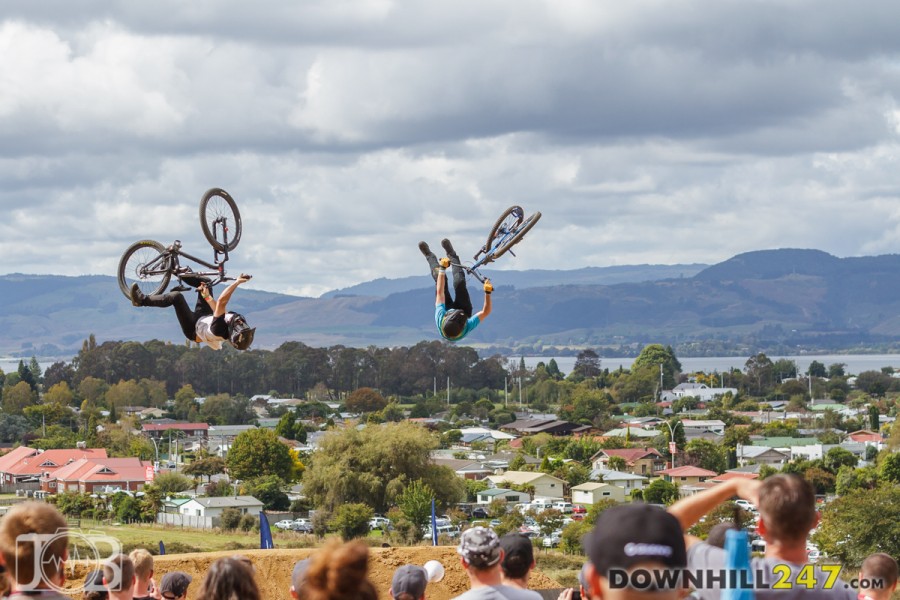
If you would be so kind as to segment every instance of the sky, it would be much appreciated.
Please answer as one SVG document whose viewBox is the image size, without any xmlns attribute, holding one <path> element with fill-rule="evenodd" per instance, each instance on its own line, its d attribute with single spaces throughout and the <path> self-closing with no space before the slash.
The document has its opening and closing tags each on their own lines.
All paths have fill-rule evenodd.
<svg viewBox="0 0 900 600">
<path fill-rule="evenodd" d="M 775 248 L 816 248 L 840 257 L 900 253 L 900 4 L 894 0 L 451 0 L 300 0 L 212 1 L 47 0 L 4 2 L 0 20 L 0 273 L 114 274 L 122 251 L 137 239 L 182 240 L 188 252 L 212 258 L 196 217 L 199 200 L 207 188 L 223 187 L 238 201 L 244 234 L 227 267 L 255 274 L 250 288 L 311 296 L 380 277 L 400 277 L 428 272 L 416 243 L 425 239 L 436 250 L 447 236 L 464 258 L 475 254 L 500 211 L 515 203 L 543 219 L 498 269 L 572 269 L 591 266 L 720 262 L 742 252 Z"/>
</svg>

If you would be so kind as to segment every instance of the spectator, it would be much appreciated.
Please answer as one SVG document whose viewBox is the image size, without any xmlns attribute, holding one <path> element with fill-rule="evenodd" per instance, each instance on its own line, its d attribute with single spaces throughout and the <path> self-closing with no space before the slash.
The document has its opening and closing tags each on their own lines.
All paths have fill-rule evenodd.
<svg viewBox="0 0 900 600">
<path fill-rule="evenodd" d="M 457 551 L 461 556 L 462 565 L 468 576 L 470 583 L 470 590 L 456 597 L 457 600 L 541 600 L 541 595 L 534 591 L 521 589 L 503 584 L 501 568 L 500 564 L 504 556 L 498 536 L 490 529 L 482 527 L 473 527 L 462 533 Z"/>
<path fill-rule="evenodd" d="M 398 568 L 395 572 L 392 581 L 390 592 L 391 597 L 395 600 L 424 600 L 428 579 L 428 575 L 424 568 L 416 565 L 405 565 Z"/>
<path fill-rule="evenodd" d="M 198 595 L 198 600 L 260 600 L 261 596 L 259 589 L 255 581 L 253 567 L 239 557 L 228 557 L 218 559 L 212 563 L 203 580 Z"/>
<path fill-rule="evenodd" d="M 9 596 L 11 588 L 11 583 L 9 578 L 8 573 L 4 565 L 0 562 L 0 598 L 5 598 Z"/>
<path fill-rule="evenodd" d="M 110 558 L 103 566 L 103 581 L 108 593 L 110 600 L 132 600 L 135 583 L 135 573 L 134 564 L 130 558 L 123 554 L 118 554 Z"/>
<path fill-rule="evenodd" d="M 129 555 L 134 565 L 135 579 L 135 583 L 133 593 L 133 600 L 160 600 L 161 597 L 153 579 L 154 571 L 154 564 L 152 555 L 145 549 L 139 548 L 132 551 Z"/>
<path fill-rule="evenodd" d="M 64 564 L 67 559 L 68 536 L 66 532 L 67 522 L 54 506 L 41 502 L 28 501 L 13 506 L 0 521 L 0 554 L 8 572 L 12 600 L 28 600 L 39 594 L 42 600 L 67 600 L 68 597 L 59 593 L 64 580 Z M 36 542 L 34 535 L 40 536 Z"/>
<path fill-rule="evenodd" d="M 309 557 L 298 561 L 294 566 L 292 572 L 290 592 L 291 597 L 295 600 L 306 600 L 305 584 L 306 574 L 311 561 Z"/>
<path fill-rule="evenodd" d="M 791 474 L 778 474 L 761 481 L 738 479 L 730 480 L 677 502 L 668 509 L 686 530 L 719 505 L 735 496 L 753 502 L 759 509 L 758 531 L 766 543 L 765 557 L 751 559 L 751 571 L 764 574 L 764 580 L 769 585 L 779 581 L 783 587 L 791 587 L 790 593 L 813 597 L 817 600 L 831 599 L 840 600 L 855 599 L 855 593 L 842 587 L 826 591 L 823 586 L 830 579 L 820 568 L 814 567 L 815 582 L 808 587 L 805 582 L 810 582 L 810 571 L 800 569 L 807 561 L 806 541 L 809 533 L 819 521 L 815 508 L 815 494 L 811 485 L 800 476 Z M 688 550 L 688 565 L 691 570 L 722 570 L 726 564 L 726 552 L 687 534 L 685 540 Z M 715 585 L 705 585 L 697 590 L 697 595 L 704 600 L 719 600 L 722 586 L 717 581 Z M 788 589 L 754 589 L 756 600 L 769 600 L 786 596 Z M 802 574 L 805 579 L 799 583 L 795 580 Z M 789 573 L 783 570 L 786 563 Z"/>
<path fill-rule="evenodd" d="M 587 581 L 587 573 L 591 563 L 585 563 L 579 571 L 578 578 L 579 586 L 577 590 L 574 588 L 567 588 L 562 590 L 558 597 L 558 600 L 586 600 L 590 597 L 588 592 L 589 588 Z"/>
<path fill-rule="evenodd" d="M 100 569 L 89 572 L 85 579 L 83 589 L 82 600 L 107 600 L 108 596 L 107 590 L 103 582 L 103 569 Z"/>
<path fill-rule="evenodd" d="M 186 596 L 188 588 L 192 580 L 191 576 L 181 571 L 173 571 L 163 575 L 159 588 L 160 594 L 163 600 L 183 600 Z"/>
<path fill-rule="evenodd" d="M 717 524 L 711 528 L 707 536 L 706 543 L 714 547 L 723 548 L 725 547 L 725 543 L 727 531 L 732 530 L 738 530 L 737 526 L 732 522 L 726 521 Z"/>
<path fill-rule="evenodd" d="M 893 557 L 884 553 L 878 553 L 868 556 L 863 562 L 859 575 L 860 583 L 867 582 L 867 589 L 862 590 L 858 597 L 862 600 L 890 600 L 898 585 L 898 563 Z"/>
<path fill-rule="evenodd" d="M 528 589 L 528 581 L 530 573 L 535 566 L 533 546 L 529 537 L 519 533 L 510 533 L 500 538 L 500 545 L 503 552 L 503 557 L 501 563 L 502 582 L 506 585 L 524 590 Z"/>
<path fill-rule="evenodd" d="M 606 510 L 599 516 L 591 533 L 586 536 L 584 544 L 590 563 L 584 568 L 586 589 L 590 598 L 597 600 L 619 600 L 651 597 L 655 600 L 678 600 L 681 590 L 679 586 L 662 587 L 651 586 L 647 589 L 615 584 L 611 571 L 616 568 L 631 574 L 636 570 L 667 570 L 684 568 L 686 561 L 686 552 L 682 530 L 677 520 L 660 508 L 650 504 L 637 503 L 617 506 Z"/>
<path fill-rule="evenodd" d="M 368 578 L 368 548 L 364 543 L 356 541 L 343 544 L 336 539 L 327 544 L 313 556 L 305 575 L 304 596 L 306 600 L 377 600 L 378 596 L 376 589 Z"/>
</svg>

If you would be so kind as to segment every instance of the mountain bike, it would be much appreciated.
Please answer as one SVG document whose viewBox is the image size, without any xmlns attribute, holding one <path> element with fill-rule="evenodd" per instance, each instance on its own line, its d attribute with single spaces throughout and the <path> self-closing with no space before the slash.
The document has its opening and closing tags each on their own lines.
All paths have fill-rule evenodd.
<svg viewBox="0 0 900 600">
<path fill-rule="evenodd" d="M 515 205 L 505 210 L 497 220 L 488 234 L 487 241 L 474 256 L 475 263 L 471 265 L 455 265 L 462 267 L 482 283 L 487 279 L 477 269 L 492 262 L 507 252 L 515 257 L 512 247 L 519 243 L 543 215 L 538 211 L 526 218 L 522 207 Z"/>
<path fill-rule="evenodd" d="M 165 290 L 173 276 L 177 278 L 178 284 L 172 291 L 186 291 L 197 285 L 199 281 L 207 280 L 207 286 L 212 287 L 216 284 L 235 279 L 226 275 L 225 266 L 230 252 L 234 250 L 240 241 L 242 230 L 240 214 L 236 202 L 226 191 L 219 188 L 212 188 L 201 197 L 199 214 L 201 226 L 204 235 L 214 250 L 213 260 L 210 262 L 184 252 L 180 239 L 167 246 L 153 240 L 142 240 L 134 243 L 123 253 L 118 266 L 118 284 L 123 294 L 130 299 L 132 284 L 136 283 L 145 295 L 160 294 Z M 181 264 L 182 259 L 193 262 L 198 269 Z"/>
</svg>

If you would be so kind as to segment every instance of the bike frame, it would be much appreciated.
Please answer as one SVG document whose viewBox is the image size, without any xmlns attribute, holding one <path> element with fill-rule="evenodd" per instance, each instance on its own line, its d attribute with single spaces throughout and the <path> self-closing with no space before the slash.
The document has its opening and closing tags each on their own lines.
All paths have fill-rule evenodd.
<svg viewBox="0 0 900 600">
<path fill-rule="evenodd" d="M 461 264 L 451 263 L 452 266 L 457 266 L 462 268 L 472 275 L 482 284 L 488 279 L 480 273 L 478 269 L 494 261 L 493 255 L 497 248 L 501 247 L 507 240 L 518 232 L 519 228 L 518 226 L 510 230 L 504 231 L 502 235 L 496 237 L 490 249 L 486 250 L 483 247 L 475 256 L 476 262 L 472 266 Z M 515 253 L 510 249 L 505 251 L 515 257 Z"/>
</svg>

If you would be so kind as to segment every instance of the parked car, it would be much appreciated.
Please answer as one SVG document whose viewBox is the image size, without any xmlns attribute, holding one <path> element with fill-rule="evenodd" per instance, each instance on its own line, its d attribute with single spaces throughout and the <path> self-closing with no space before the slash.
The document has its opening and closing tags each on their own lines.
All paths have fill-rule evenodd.
<svg viewBox="0 0 900 600">
<path fill-rule="evenodd" d="M 552 504 L 551 508 L 559 511 L 564 514 L 568 514 L 573 512 L 573 504 L 569 502 L 565 501 L 557 501 Z"/>
<path fill-rule="evenodd" d="M 557 547 L 560 543 L 562 534 L 561 530 L 556 530 L 551 533 L 550 536 L 544 537 L 542 545 L 545 547 Z"/>
<path fill-rule="evenodd" d="M 311 522 L 307 519 L 300 518 L 293 521 L 290 528 L 291 530 L 303 533 L 312 533 L 313 529 Z"/>
<path fill-rule="evenodd" d="M 494 519 L 490 521 L 490 527 L 496 527 L 500 525 L 501 524 L 501 520 L 499 519 Z"/>
<path fill-rule="evenodd" d="M 582 515 L 587 513 L 587 509 L 582 505 L 578 504 L 573 504 L 572 509 L 573 514 L 580 514 Z"/>
<path fill-rule="evenodd" d="M 754 505 L 747 500 L 743 499 L 739 499 L 734 501 L 735 505 L 744 510 L 755 513 L 757 509 Z"/>
<path fill-rule="evenodd" d="M 487 510 L 481 507 L 472 510 L 471 517 L 475 519 L 484 519 L 488 518 L 489 514 Z"/>
<path fill-rule="evenodd" d="M 391 524 L 390 519 L 382 516 L 374 516 L 369 522 L 369 529 L 371 530 L 388 528 Z"/>
<path fill-rule="evenodd" d="M 291 529 L 294 522 L 295 521 L 288 519 L 282 520 L 275 523 L 274 526 L 280 529 Z"/>
</svg>

